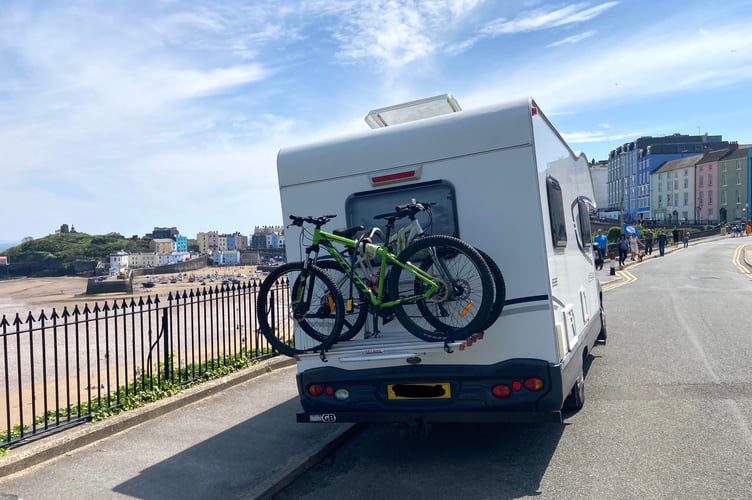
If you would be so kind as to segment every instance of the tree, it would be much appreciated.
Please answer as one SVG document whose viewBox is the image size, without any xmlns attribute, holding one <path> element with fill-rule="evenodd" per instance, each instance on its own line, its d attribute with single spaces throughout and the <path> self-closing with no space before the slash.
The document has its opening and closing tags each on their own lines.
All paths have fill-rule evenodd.
<svg viewBox="0 0 752 500">
<path fill-rule="evenodd" d="M 30 242 L 34 240 L 34 238 L 30 236 L 26 236 L 28 237 L 24 237 L 21 241 L 21 243 L 25 243 Z"/>
</svg>

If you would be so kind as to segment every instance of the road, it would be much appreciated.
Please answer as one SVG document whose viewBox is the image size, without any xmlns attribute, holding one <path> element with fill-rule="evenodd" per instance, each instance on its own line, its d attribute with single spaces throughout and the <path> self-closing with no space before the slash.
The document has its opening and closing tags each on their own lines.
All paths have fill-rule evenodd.
<svg viewBox="0 0 752 500">
<path fill-rule="evenodd" d="M 727 238 L 675 251 L 627 268 L 625 276 L 605 293 L 609 330 L 608 344 L 594 350 L 586 380 L 586 408 L 566 417 L 564 424 L 496 425 L 437 425 L 428 436 L 406 436 L 395 426 L 370 426 L 275 497 L 279 499 L 393 499 L 416 498 L 447 499 L 465 498 L 482 499 L 530 498 L 543 499 L 752 499 L 752 343 L 747 322 L 752 279 L 737 251 L 746 240 Z"/>
</svg>

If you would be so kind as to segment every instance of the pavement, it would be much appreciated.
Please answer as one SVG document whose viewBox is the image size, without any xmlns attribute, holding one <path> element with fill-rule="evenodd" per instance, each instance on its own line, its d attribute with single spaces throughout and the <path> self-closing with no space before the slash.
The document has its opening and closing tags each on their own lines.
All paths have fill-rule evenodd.
<svg viewBox="0 0 752 500">
<path fill-rule="evenodd" d="M 0 457 L 0 500 L 64 498 L 89 499 L 116 498 L 191 499 L 223 498 L 268 499 L 321 459 L 358 427 L 351 424 L 325 425 L 296 423 L 296 413 L 302 410 L 298 401 L 294 361 L 290 358 L 280 357 L 235 374 L 191 388 L 175 396 L 92 423 L 85 423 L 10 450 L 7 455 Z"/>
<path fill-rule="evenodd" d="M 0 500 L 15 499 L 75 498 L 79 499 L 122 498 L 188 499 L 195 498 L 270 498 L 360 427 L 349 424 L 325 425 L 296 423 L 295 413 L 302 411 L 297 396 L 294 360 L 280 357 L 224 378 L 196 386 L 170 398 L 96 422 L 79 425 L 15 448 L 0 458 Z M 611 275 L 608 259 L 596 275 L 603 284 L 622 279 L 621 272 Z M 689 242 L 691 246 L 729 236 L 714 236 Z M 666 250 L 666 256 L 684 247 L 681 243 L 676 249 L 671 244 Z M 745 262 L 752 263 L 752 249 L 746 249 Z M 645 259 L 658 258 L 657 246 Z M 637 263 L 628 260 L 625 269 Z"/>
</svg>

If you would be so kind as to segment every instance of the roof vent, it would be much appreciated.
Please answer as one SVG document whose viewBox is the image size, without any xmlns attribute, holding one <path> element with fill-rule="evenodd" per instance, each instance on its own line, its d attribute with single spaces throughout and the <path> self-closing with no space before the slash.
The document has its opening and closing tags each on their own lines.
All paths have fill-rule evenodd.
<svg viewBox="0 0 752 500">
<path fill-rule="evenodd" d="M 366 123 L 373 129 L 399 124 L 454 112 L 461 111 L 459 103 L 449 93 L 413 101 L 373 110 L 368 113 L 365 118 Z"/>
</svg>

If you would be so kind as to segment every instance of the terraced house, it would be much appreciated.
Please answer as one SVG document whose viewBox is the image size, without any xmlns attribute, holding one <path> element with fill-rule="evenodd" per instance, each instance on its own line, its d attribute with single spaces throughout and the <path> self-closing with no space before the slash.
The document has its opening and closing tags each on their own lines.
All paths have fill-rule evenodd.
<svg viewBox="0 0 752 500">
<path fill-rule="evenodd" d="M 750 183 L 752 164 L 752 148 L 748 146 L 741 147 L 736 143 L 732 143 L 726 154 L 718 160 L 718 191 L 719 221 L 724 222 L 746 221 L 750 218 L 749 209 L 752 196 Z"/>
<path fill-rule="evenodd" d="M 664 137 L 655 137 L 649 136 L 641 137 L 610 152 L 608 160 L 608 206 L 604 211 L 618 213 L 623 212 L 625 220 L 640 220 L 652 218 L 650 176 L 667 161 L 704 153 L 708 150 L 724 149 L 728 147 L 728 142 L 723 140 L 721 135 L 698 135 L 694 136 L 678 134 Z M 691 209 L 689 218 L 694 218 L 694 213 Z"/>
<path fill-rule="evenodd" d="M 695 165 L 704 155 L 698 154 L 667 161 L 656 169 L 651 176 L 651 182 L 652 218 L 659 222 L 668 224 L 686 222 L 694 217 L 695 195 Z"/>
</svg>

